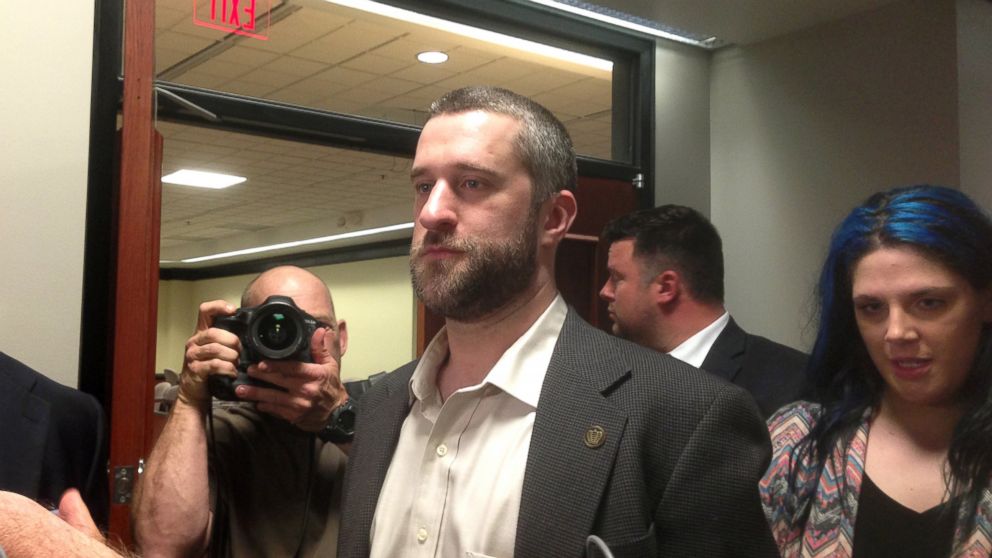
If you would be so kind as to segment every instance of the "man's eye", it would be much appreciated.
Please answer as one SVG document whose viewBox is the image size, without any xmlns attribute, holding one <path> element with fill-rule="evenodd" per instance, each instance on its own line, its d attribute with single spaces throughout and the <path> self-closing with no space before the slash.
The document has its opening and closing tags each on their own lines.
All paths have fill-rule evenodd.
<svg viewBox="0 0 992 558">
<path fill-rule="evenodd" d="M 429 193 L 432 187 L 432 184 L 424 182 L 420 183 L 416 183 L 414 186 L 416 192 L 420 194 L 424 194 Z"/>
<path fill-rule="evenodd" d="M 468 179 L 464 181 L 464 186 L 469 189 L 476 189 L 482 186 L 482 183 L 478 180 L 472 179 Z"/>
<path fill-rule="evenodd" d="M 940 309 L 945 306 L 945 301 L 941 299 L 933 298 L 923 298 L 918 301 L 918 304 L 921 309 L 931 311 Z"/>
</svg>

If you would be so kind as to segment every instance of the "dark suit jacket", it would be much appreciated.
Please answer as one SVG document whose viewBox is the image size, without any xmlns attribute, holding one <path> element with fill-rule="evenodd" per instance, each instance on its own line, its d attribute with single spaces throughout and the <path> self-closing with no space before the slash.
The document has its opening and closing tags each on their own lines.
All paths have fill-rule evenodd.
<svg viewBox="0 0 992 558">
<path fill-rule="evenodd" d="M 805 381 L 805 370 L 807 355 L 794 349 L 759 336 L 748 334 L 731 319 L 714 344 L 702 364 L 701 368 L 744 388 L 755 398 L 762 413 L 766 419 L 783 406 L 802 398 Z"/>
<path fill-rule="evenodd" d="M 64 490 L 73 486 L 79 490 L 98 524 L 105 525 L 109 498 L 107 486 L 107 433 L 103 409 L 94 397 L 55 382 L 5 354 L 0 352 L 0 464 L 0 489 L 15 492 L 48 504 L 57 505 Z"/>
<path fill-rule="evenodd" d="M 547 371 L 536 416 L 523 485 L 515 549 L 516 558 L 583 557 L 588 534 L 598 534 L 618 557 L 652 557 L 778 556 L 759 503 L 757 484 L 769 461 L 770 447 L 767 430 L 751 398 L 741 389 L 675 359 L 606 334 L 586 324 L 570 309 Z M 370 528 L 379 493 L 409 407 L 408 382 L 417 363 L 411 363 L 386 377 L 363 397 L 346 479 L 339 558 L 368 557 Z M 583 441 L 587 431 L 596 425 L 606 430 L 605 443 L 591 450 Z"/>
</svg>

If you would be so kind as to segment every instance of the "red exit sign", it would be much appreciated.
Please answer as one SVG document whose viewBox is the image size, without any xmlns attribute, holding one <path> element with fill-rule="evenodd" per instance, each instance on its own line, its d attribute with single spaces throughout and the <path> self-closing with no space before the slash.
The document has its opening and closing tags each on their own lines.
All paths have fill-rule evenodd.
<svg viewBox="0 0 992 558">
<path fill-rule="evenodd" d="M 270 0 L 205 0 L 193 0 L 193 20 L 196 25 L 222 30 L 263 40 L 267 40 L 270 10 Z"/>
</svg>

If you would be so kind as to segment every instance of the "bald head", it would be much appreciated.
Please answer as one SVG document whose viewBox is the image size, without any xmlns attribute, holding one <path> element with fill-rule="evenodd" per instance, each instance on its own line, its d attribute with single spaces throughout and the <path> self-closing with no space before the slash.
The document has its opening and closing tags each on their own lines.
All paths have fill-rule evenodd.
<svg viewBox="0 0 992 558">
<path fill-rule="evenodd" d="M 299 308 L 317 319 L 333 326 L 336 322 L 333 303 L 329 289 L 321 279 L 307 270 L 293 266 L 279 266 L 263 272 L 249 283 L 242 296 L 241 305 L 246 308 L 260 305 L 271 295 L 281 295 L 291 297 Z"/>
</svg>

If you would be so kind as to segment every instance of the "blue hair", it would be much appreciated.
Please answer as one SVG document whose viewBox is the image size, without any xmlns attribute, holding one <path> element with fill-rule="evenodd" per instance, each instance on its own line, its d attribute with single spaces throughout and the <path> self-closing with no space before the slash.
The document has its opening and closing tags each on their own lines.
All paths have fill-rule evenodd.
<svg viewBox="0 0 992 558">
<path fill-rule="evenodd" d="M 814 460 L 820 471 L 837 440 L 848 440 L 867 409 L 878 404 L 884 384 L 869 356 L 855 321 L 852 288 L 853 269 L 864 256 L 878 248 L 907 246 L 939 262 L 968 281 L 976 290 L 992 287 L 992 222 L 987 214 L 960 191 L 940 186 L 922 185 L 897 188 L 873 195 L 849 214 L 834 232 L 818 284 L 819 320 L 818 332 L 807 370 L 814 398 L 823 405 L 823 414 L 797 451 Z M 959 486 L 986 487 L 992 469 L 992 428 L 992 404 L 988 397 L 992 364 L 989 335 L 985 332 L 967 388 L 983 394 L 958 425 L 949 454 L 952 478 Z"/>
</svg>

